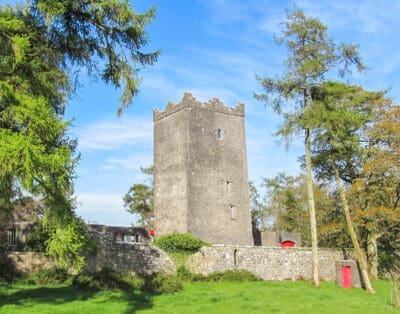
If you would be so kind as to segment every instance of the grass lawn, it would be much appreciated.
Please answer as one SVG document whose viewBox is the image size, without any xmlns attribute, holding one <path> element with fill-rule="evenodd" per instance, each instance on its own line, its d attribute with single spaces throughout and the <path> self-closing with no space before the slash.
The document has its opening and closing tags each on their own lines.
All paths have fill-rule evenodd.
<svg viewBox="0 0 400 314">
<path fill-rule="evenodd" d="M 309 282 L 202 282 L 185 284 L 184 289 L 178 293 L 167 295 L 151 295 L 138 292 L 112 291 L 99 291 L 88 289 L 77 289 L 70 286 L 54 286 L 12 285 L 0 284 L 0 313 L 136 313 L 304 313 L 400 313 L 391 307 L 391 282 L 377 281 L 372 284 L 378 293 L 372 296 L 359 289 L 343 290 L 331 282 L 323 282 L 320 288 L 313 288 Z"/>
</svg>

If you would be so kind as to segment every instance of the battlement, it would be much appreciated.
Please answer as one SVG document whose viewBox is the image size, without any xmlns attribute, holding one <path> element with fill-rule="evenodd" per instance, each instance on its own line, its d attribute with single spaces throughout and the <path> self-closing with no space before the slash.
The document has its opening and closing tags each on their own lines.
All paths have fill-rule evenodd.
<svg viewBox="0 0 400 314">
<path fill-rule="evenodd" d="M 183 97 L 180 103 L 176 104 L 168 102 L 166 109 L 160 113 L 156 108 L 153 112 L 153 120 L 154 122 L 162 119 L 176 112 L 188 107 L 191 108 L 197 108 L 216 112 L 244 117 L 245 111 L 243 103 L 240 103 L 233 108 L 228 107 L 223 104 L 218 98 L 214 98 L 208 101 L 209 102 L 202 103 L 194 98 L 191 93 L 186 92 Z"/>
</svg>

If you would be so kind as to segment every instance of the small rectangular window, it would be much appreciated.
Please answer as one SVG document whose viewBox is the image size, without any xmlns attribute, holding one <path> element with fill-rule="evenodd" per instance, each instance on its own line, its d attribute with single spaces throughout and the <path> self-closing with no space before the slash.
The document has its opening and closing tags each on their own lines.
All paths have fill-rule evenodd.
<svg viewBox="0 0 400 314">
<path fill-rule="evenodd" d="M 124 235 L 124 240 L 122 241 L 127 242 L 139 242 L 139 234 L 130 234 L 128 235 Z"/>
<path fill-rule="evenodd" d="M 11 246 L 16 246 L 17 244 L 16 229 L 9 229 L 8 232 L 8 245 Z"/>
<path fill-rule="evenodd" d="M 233 184 L 229 181 L 227 181 L 226 184 L 227 192 L 230 193 L 231 191 L 231 184 Z"/>
<path fill-rule="evenodd" d="M 222 130 L 223 129 L 219 128 L 217 130 L 217 137 L 218 139 L 222 139 Z"/>
<path fill-rule="evenodd" d="M 236 210 L 235 206 L 230 205 L 232 206 L 230 206 L 231 216 L 231 220 L 235 220 L 236 218 Z"/>
</svg>

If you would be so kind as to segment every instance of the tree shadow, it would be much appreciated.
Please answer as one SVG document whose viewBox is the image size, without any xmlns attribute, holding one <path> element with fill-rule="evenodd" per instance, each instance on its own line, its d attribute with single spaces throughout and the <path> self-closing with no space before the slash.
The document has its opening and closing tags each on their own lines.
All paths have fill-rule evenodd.
<svg viewBox="0 0 400 314">
<path fill-rule="evenodd" d="M 58 305 L 76 301 L 85 301 L 91 299 L 101 290 L 93 288 L 78 288 L 71 285 L 67 286 L 43 287 L 37 287 L 13 291 L 15 292 L 3 292 L 15 289 L 15 286 L 6 284 L 1 284 L 0 297 L 0 308 L 6 305 L 15 305 L 24 308 L 32 307 L 32 303 L 37 304 L 45 304 Z M 154 294 L 138 292 L 133 290 L 122 290 L 120 295 L 111 296 L 103 301 L 97 302 L 99 303 L 111 301 L 118 302 L 127 302 L 128 305 L 124 313 L 135 313 L 137 310 L 150 309 L 153 305 L 152 299 Z"/>
<path fill-rule="evenodd" d="M 123 296 L 116 299 L 120 299 L 122 301 L 127 301 L 128 305 L 124 312 L 125 314 L 134 313 L 139 310 L 149 309 L 153 307 L 153 300 L 154 294 L 147 293 L 141 292 L 125 292 Z"/>
</svg>

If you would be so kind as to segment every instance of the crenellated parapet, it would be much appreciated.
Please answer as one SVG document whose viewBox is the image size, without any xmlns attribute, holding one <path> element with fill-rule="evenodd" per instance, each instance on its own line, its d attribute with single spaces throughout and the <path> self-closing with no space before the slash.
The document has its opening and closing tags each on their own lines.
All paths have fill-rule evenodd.
<svg viewBox="0 0 400 314">
<path fill-rule="evenodd" d="M 180 103 L 176 104 L 172 102 L 168 102 L 167 106 L 165 110 L 161 112 L 156 109 L 153 112 L 153 121 L 157 121 L 185 108 L 195 108 L 233 115 L 242 116 L 242 118 L 245 114 L 244 104 L 240 103 L 232 108 L 225 106 L 218 98 L 214 98 L 208 101 L 209 102 L 202 103 L 194 98 L 191 93 L 186 92 L 183 97 Z"/>
</svg>

